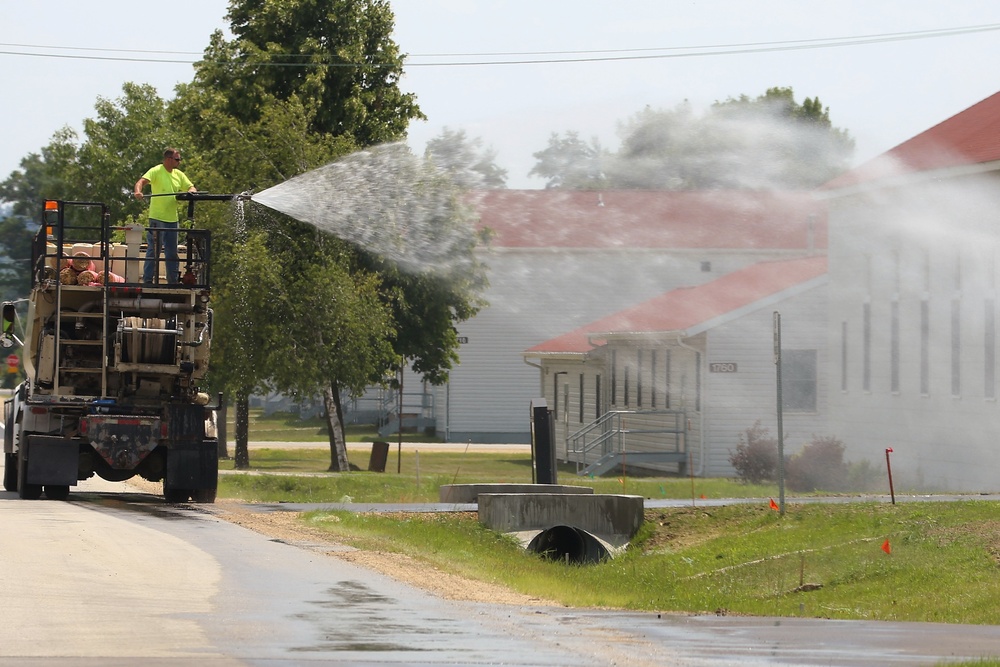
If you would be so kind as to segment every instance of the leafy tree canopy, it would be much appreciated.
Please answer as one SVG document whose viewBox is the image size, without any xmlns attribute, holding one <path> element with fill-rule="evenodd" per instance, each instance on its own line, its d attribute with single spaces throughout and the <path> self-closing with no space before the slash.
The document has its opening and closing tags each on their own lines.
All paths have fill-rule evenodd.
<svg viewBox="0 0 1000 667">
<path fill-rule="evenodd" d="M 248 124 L 257 120 L 273 100 L 284 101 L 296 96 L 312 110 L 310 131 L 352 138 L 360 147 L 402 139 L 410 119 L 423 118 L 413 94 L 401 92 L 398 86 L 403 69 L 403 57 L 391 37 L 394 18 L 388 0 L 231 0 L 228 16 L 234 38 L 230 42 L 217 30 L 196 69 L 195 83 L 204 89 L 224 91 L 228 114 Z"/>
<path fill-rule="evenodd" d="M 507 171 L 496 165 L 497 152 L 491 148 L 483 148 L 481 138 L 470 139 L 464 130 L 453 131 L 445 126 L 440 135 L 429 140 L 426 145 L 425 154 L 437 167 L 445 171 L 459 187 L 467 189 L 484 188 L 506 188 Z"/>
<path fill-rule="evenodd" d="M 800 104 L 795 101 L 793 88 L 775 87 L 754 98 L 744 95 L 713 104 L 704 114 L 697 114 L 686 101 L 671 109 L 643 109 L 619 125 L 620 145 L 618 151 L 601 156 L 597 143 L 585 144 L 572 131 L 563 138 L 553 134 L 546 149 L 535 154 L 537 163 L 530 173 L 547 178 L 547 187 L 591 188 L 596 187 L 678 190 L 711 189 L 807 189 L 820 185 L 847 168 L 855 145 L 847 131 L 833 127 L 828 106 L 824 107 L 818 98 L 807 98 Z"/>
<path fill-rule="evenodd" d="M 581 139 L 577 132 L 569 131 L 563 136 L 552 132 L 547 148 L 533 154 L 536 164 L 529 173 L 546 179 L 546 188 L 590 189 L 604 187 L 605 181 L 602 164 L 608 156 L 595 137 L 589 143 Z"/>
</svg>

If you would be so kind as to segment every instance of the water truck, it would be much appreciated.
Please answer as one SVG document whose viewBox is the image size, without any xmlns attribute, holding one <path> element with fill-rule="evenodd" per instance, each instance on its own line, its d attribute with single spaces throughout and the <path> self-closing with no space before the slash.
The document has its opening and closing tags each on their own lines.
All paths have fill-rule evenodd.
<svg viewBox="0 0 1000 667">
<path fill-rule="evenodd" d="M 210 234 L 205 229 L 149 230 L 153 247 L 147 260 L 147 231 L 142 225 L 112 226 L 107 205 L 98 202 L 45 200 L 41 225 L 33 241 L 27 315 L 21 328 L 16 302 L 3 302 L 0 347 L 22 346 L 22 362 L 26 378 L 4 402 L 4 488 L 24 499 L 67 499 L 72 486 L 95 475 L 113 482 L 136 477 L 162 483 L 166 502 L 215 502 L 218 472 L 218 444 L 214 419 L 222 394 L 214 403 L 200 385 L 208 369 L 212 335 Z M 176 197 L 188 201 L 188 219 L 193 224 L 195 202 L 247 199 L 247 195 L 182 194 Z M 177 274 L 168 276 L 166 268 L 176 266 L 161 252 L 173 233 L 178 244 Z M 143 282 L 144 263 L 152 262 L 153 282 Z"/>
</svg>

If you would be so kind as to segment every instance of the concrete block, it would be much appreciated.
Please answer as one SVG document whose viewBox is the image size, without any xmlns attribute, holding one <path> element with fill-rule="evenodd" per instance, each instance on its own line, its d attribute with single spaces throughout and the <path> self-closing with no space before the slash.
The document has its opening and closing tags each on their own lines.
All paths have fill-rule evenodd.
<svg viewBox="0 0 1000 667">
<path fill-rule="evenodd" d="M 579 486 L 539 484 L 517 484 L 485 483 L 483 484 L 462 484 L 444 485 L 439 488 L 439 498 L 441 503 L 476 503 L 478 497 L 482 494 L 593 494 L 593 488 L 584 486 Z"/>
<path fill-rule="evenodd" d="M 480 494 L 478 501 L 478 518 L 481 523 L 494 530 L 507 533 L 519 533 L 527 531 L 541 531 L 557 526 L 570 526 L 596 535 L 615 545 L 626 543 L 635 535 L 643 521 L 644 502 L 642 496 L 591 494 L 551 494 L 527 493 L 523 494 Z"/>
</svg>

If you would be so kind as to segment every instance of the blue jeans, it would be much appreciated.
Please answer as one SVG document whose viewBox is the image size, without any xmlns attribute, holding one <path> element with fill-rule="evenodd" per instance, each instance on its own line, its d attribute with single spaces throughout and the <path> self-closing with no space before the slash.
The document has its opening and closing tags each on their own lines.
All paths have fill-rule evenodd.
<svg viewBox="0 0 1000 667">
<path fill-rule="evenodd" d="M 152 283 L 157 272 L 157 259 L 156 250 L 158 245 L 165 258 L 167 283 L 179 283 L 179 262 L 177 244 L 177 222 L 168 222 L 154 219 L 150 219 L 146 234 L 147 247 L 144 266 L 143 283 Z"/>
</svg>

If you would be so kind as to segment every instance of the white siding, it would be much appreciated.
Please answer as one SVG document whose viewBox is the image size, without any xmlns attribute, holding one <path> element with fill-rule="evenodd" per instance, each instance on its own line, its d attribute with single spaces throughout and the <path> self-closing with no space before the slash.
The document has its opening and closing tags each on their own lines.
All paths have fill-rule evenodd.
<svg viewBox="0 0 1000 667">
<path fill-rule="evenodd" d="M 996 490 L 1000 462 L 999 413 L 996 399 L 985 390 L 987 359 L 996 375 L 996 354 L 985 352 L 985 305 L 992 301 L 992 314 L 997 320 L 997 264 L 1000 223 L 1000 192 L 995 174 L 921 182 L 914 186 L 832 201 L 830 224 L 831 239 L 830 272 L 831 289 L 830 332 L 832 357 L 831 390 L 832 428 L 842 434 L 850 458 L 884 466 L 885 448 L 893 447 L 893 471 L 900 483 L 959 491 Z M 899 388 L 893 392 L 891 318 L 893 301 L 899 303 Z M 957 343 L 960 388 L 953 392 L 952 304 L 958 306 L 960 339 Z M 865 387 L 863 308 L 870 307 L 869 387 Z M 922 344 L 921 303 L 928 304 L 928 344 Z M 842 354 L 841 330 L 846 327 L 846 361 Z M 841 365 L 846 366 L 846 388 L 841 385 Z M 927 374 L 926 393 L 922 385 L 923 367 Z"/>
<path fill-rule="evenodd" d="M 816 435 L 826 435 L 827 369 L 828 364 L 826 316 L 827 312 L 826 287 L 818 287 L 783 301 L 772 308 L 765 308 L 714 329 L 709 334 L 707 363 L 736 363 L 737 373 L 706 373 L 706 404 L 704 413 L 706 442 L 704 468 L 704 476 L 732 476 L 734 472 L 728 460 L 738 443 L 740 435 L 758 420 L 777 438 L 777 374 L 774 362 L 773 312 L 781 312 L 782 350 L 817 350 L 817 411 L 808 413 L 783 411 L 785 456 L 793 454 Z"/>
<path fill-rule="evenodd" d="M 459 325 L 459 335 L 469 339 L 460 349 L 460 364 L 451 371 L 450 387 L 438 387 L 435 400 L 438 432 L 453 441 L 498 442 L 527 442 L 529 438 L 529 404 L 540 392 L 538 369 L 525 364 L 522 354 L 524 350 L 611 313 L 680 286 L 697 285 L 756 262 L 787 257 L 789 253 L 778 251 L 759 251 L 571 250 L 550 251 L 501 249 L 482 257 L 489 267 L 490 287 L 485 297 L 490 304 L 475 317 Z M 711 263 L 711 271 L 702 271 L 703 260 Z"/>
</svg>

